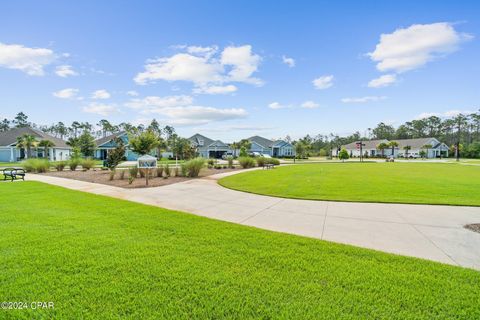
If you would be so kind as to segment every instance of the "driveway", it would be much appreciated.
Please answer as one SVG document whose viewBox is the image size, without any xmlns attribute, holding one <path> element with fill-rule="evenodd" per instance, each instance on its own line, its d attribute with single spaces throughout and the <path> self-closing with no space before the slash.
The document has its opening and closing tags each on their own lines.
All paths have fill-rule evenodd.
<svg viewBox="0 0 480 320">
<path fill-rule="evenodd" d="M 358 203 L 286 199 L 252 194 L 227 189 L 217 184 L 217 179 L 236 172 L 231 172 L 159 187 L 136 189 L 126 189 L 62 178 L 31 174 L 26 178 L 73 189 L 191 213 L 211 218 L 265 229 L 310 237 L 398 254 L 426 259 L 480 270 L 480 234 L 463 228 L 465 224 L 480 222 L 480 207 L 392 204 Z"/>
</svg>

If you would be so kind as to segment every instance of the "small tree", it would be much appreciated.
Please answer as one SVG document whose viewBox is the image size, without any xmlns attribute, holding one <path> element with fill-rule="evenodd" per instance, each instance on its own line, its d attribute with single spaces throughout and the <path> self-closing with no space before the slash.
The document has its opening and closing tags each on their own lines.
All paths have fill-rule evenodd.
<svg viewBox="0 0 480 320">
<path fill-rule="evenodd" d="M 77 143 L 77 145 L 80 150 L 81 154 L 85 157 L 93 157 L 94 153 L 96 147 L 94 138 L 88 131 L 84 131 L 79 137 Z"/>
<path fill-rule="evenodd" d="M 403 149 L 405 152 L 405 158 L 407 158 L 408 160 L 409 150 L 411 150 L 411 146 L 407 145 L 403 147 Z"/>
<path fill-rule="evenodd" d="M 422 146 L 422 149 L 426 149 L 424 150 L 426 151 L 422 150 L 424 154 L 425 155 L 421 157 L 428 158 L 428 154 L 429 148 L 430 150 L 433 146 L 430 144 L 426 144 Z"/>
<path fill-rule="evenodd" d="M 398 142 L 394 141 L 390 141 L 388 144 L 388 145 L 391 149 L 392 155 L 393 158 L 394 156 L 395 147 L 396 149 L 398 146 Z"/>
<path fill-rule="evenodd" d="M 377 149 L 381 150 L 381 156 L 384 157 L 385 149 L 389 148 L 389 145 L 386 143 L 383 142 L 377 145 Z"/>
<path fill-rule="evenodd" d="M 20 148 L 23 148 L 26 152 L 26 158 L 30 158 L 31 156 L 31 149 L 37 146 L 37 141 L 35 136 L 29 134 L 25 134 L 17 138 L 16 146 Z"/>
<path fill-rule="evenodd" d="M 112 141 L 114 141 L 116 145 L 115 149 L 111 150 L 107 155 L 106 164 L 109 169 L 113 170 L 117 167 L 119 163 L 125 160 L 125 155 L 126 149 L 123 141 L 121 138 L 117 137 L 117 138 Z"/>
<path fill-rule="evenodd" d="M 144 155 L 149 153 L 159 145 L 160 143 L 159 137 L 151 130 L 147 130 L 137 135 L 130 137 L 129 142 L 132 151 L 140 155 Z"/>
<path fill-rule="evenodd" d="M 344 148 L 342 148 L 338 154 L 338 158 L 342 160 L 342 162 L 343 162 L 348 159 L 349 159 L 349 155 L 347 150 Z"/>
<path fill-rule="evenodd" d="M 38 146 L 43 148 L 44 150 L 44 158 L 48 158 L 48 150 L 49 148 L 53 148 L 55 145 L 52 141 L 48 140 L 41 140 L 38 144 Z"/>
<path fill-rule="evenodd" d="M 246 157 L 248 156 L 246 147 L 245 146 L 241 146 L 240 149 L 239 156 L 242 157 Z"/>
<path fill-rule="evenodd" d="M 303 158 L 306 150 L 306 148 L 304 144 L 302 142 L 298 141 L 295 145 L 295 151 L 298 158 Z"/>
</svg>

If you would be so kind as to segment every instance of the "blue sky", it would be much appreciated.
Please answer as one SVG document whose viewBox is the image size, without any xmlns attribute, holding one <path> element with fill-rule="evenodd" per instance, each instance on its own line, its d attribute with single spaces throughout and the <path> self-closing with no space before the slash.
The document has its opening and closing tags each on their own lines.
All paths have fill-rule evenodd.
<svg viewBox="0 0 480 320">
<path fill-rule="evenodd" d="M 380 120 L 397 125 L 405 121 L 432 114 L 442 116 L 478 110 L 480 93 L 478 88 L 480 69 L 479 21 L 480 5 L 474 1 L 193 1 L 77 1 L 14 1 L 0 4 L 0 117 L 12 117 L 19 111 L 27 112 L 31 121 L 41 124 L 63 121 L 68 124 L 75 120 L 95 123 L 104 118 L 116 123 L 127 121 L 137 123 L 148 122 L 153 118 L 176 127 L 178 132 L 186 136 L 196 132 L 229 141 L 256 134 L 271 138 L 334 133 L 345 134 L 375 126 Z"/>
</svg>

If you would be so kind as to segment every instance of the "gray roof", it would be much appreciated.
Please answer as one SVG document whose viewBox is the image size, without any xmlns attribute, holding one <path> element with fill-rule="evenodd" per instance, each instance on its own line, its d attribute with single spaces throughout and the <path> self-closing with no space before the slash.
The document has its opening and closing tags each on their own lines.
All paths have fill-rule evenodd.
<svg viewBox="0 0 480 320">
<path fill-rule="evenodd" d="M 96 140 L 95 139 L 95 143 L 97 147 L 102 145 L 116 138 L 125 134 L 126 132 L 124 131 L 123 131 L 109 135 L 105 137 L 100 138 Z"/>
<path fill-rule="evenodd" d="M 428 144 L 431 144 L 433 148 L 435 148 L 441 144 L 436 138 L 430 137 L 428 138 L 407 139 L 398 139 L 393 141 L 395 141 L 399 144 L 399 148 L 402 149 L 407 145 L 411 147 L 411 149 L 422 149 L 422 147 Z"/>
<path fill-rule="evenodd" d="M 209 138 L 197 133 L 191 137 L 187 139 L 193 142 L 191 143 L 199 149 L 208 149 L 208 146 L 215 142 L 215 141 Z"/>
<path fill-rule="evenodd" d="M 407 145 L 411 147 L 411 149 L 422 149 L 422 147 L 428 144 L 432 144 L 432 148 L 436 148 L 442 144 L 438 139 L 431 137 L 427 138 L 405 139 L 394 139 L 389 141 L 395 141 L 398 143 L 398 149 L 402 149 Z M 362 149 L 377 149 L 377 146 L 382 142 L 386 143 L 390 142 L 384 138 L 383 140 L 366 140 L 362 142 L 365 144 Z M 356 145 L 357 141 L 343 146 L 347 149 L 356 149 Z"/>
<path fill-rule="evenodd" d="M 27 134 L 35 136 L 39 140 L 48 140 L 54 143 L 56 148 L 66 148 L 70 149 L 71 147 L 67 145 L 65 141 L 59 138 L 50 135 L 40 130 L 28 127 L 23 127 L 21 128 L 14 128 L 4 132 L 0 132 L 0 146 L 6 146 L 15 145 L 18 137 L 23 136 L 21 135 Z"/>
<path fill-rule="evenodd" d="M 247 140 L 251 142 L 255 142 L 257 144 L 266 148 L 272 147 L 272 146 L 274 143 L 274 141 L 267 139 L 263 137 L 257 136 L 253 136 L 247 139 Z"/>
<path fill-rule="evenodd" d="M 388 143 L 389 141 L 385 139 L 380 139 L 378 140 L 366 140 L 362 141 L 364 145 L 362 148 L 365 149 L 376 149 L 379 144 L 383 142 L 384 143 Z M 356 144 L 358 141 L 356 141 L 349 144 L 342 146 L 346 149 L 350 149 L 349 150 L 358 148 L 357 147 Z"/>
</svg>

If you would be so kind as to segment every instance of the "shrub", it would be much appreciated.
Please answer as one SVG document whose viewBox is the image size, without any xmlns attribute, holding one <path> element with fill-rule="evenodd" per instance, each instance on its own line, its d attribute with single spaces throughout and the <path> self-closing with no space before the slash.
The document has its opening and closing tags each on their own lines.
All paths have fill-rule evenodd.
<svg viewBox="0 0 480 320">
<path fill-rule="evenodd" d="M 202 158 L 196 158 L 191 160 L 190 160 L 182 164 L 182 170 L 185 174 L 183 175 L 190 177 L 198 177 L 199 174 L 201 170 L 204 166 L 206 161 Z"/>
<path fill-rule="evenodd" d="M 214 166 L 215 162 L 215 160 L 213 159 L 208 159 L 208 165 L 210 166 Z"/>
<path fill-rule="evenodd" d="M 161 177 L 163 176 L 163 172 L 164 170 L 163 166 L 159 165 L 161 166 L 157 167 L 156 172 L 157 177 Z"/>
<path fill-rule="evenodd" d="M 135 178 L 137 177 L 138 173 L 138 169 L 135 165 L 135 167 L 131 167 L 127 170 L 129 170 L 129 176 Z"/>
<path fill-rule="evenodd" d="M 88 170 L 92 169 L 95 165 L 95 161 L 94 160 L 90 158 L 85 158 L 87 159 L 82 159 L 80 162 L 80 164 L 84 170 Z"/>
<path fill-rule="evenodd" d="M 186 168 L 185 164 L 181 164 L 181 175 L 185 177 L 186 177 L 188 173 L 187 166 Z"/>
<path fill-rule="evenodd" d="M 280 161 L 278 159 L 274 158 L 268 158 L 266 163 L 276 165 L 280 165 Z"/>
<path fill-rule="evenodd" d="M 170 173 L 170 168 L 168 164 L 168 162 L 165 166 L 164 172 L 165 170 L 165 176 L 168 177 L 169 177 L 171 172 Z"/>
<path fill-rule="evenodd" d="M 66 165 L 66 162 L 64 161 L 58 161 L 60 162 L 56 162 L 54 165 L 54 167 L 55 167 L 57 171 L 63 171 Z"/>
<path fill-rule="evenodd" d="M 120 170 L 120 178 L 119 176 L 120 180 L 124 180 L 125 172 L 125 170 Z"/>
<path fill-rule="evenodd" d="M 266 158 L 262 157 L 257 157 L 256 160 L 257 164 L 259 167 L 263 167 L 266 163 Z"/>
<path fill-rule="evenodd" d="M 179 168 L 177 167 L 174 168 L 174 173 L 175 177 L 178 177 L 179 175 Z"/>
<path fill-rule="evenodd" d="M 220 165 L 215 165 L 214 168 L 216 169 L 220 169 L 223 167 Z"/>
<path fill-rule="evenodd" d="M 255 167 L 255 165 L 256 163 L 254 158 L 250 157 L 239 157 L 238 160 L 241 167 L 245 169 L 246 168 L 250 168 Z"/>
<path fill-rule="evenodd" d="M 25 171 L 30 172 L 43 173 L 48 171 L 50 167 L 50 164 L 48 160 L 44 159 L 28 159 L 23 162 L 23 167 Z"/>
<path fill-rule="evenodd" d="M 132 184 L 135 178 L 136 177 L 130 176 L 129 175 L 128 183 L 131 184 Z"/>
<path fill-rule="evenodd" d="M 227 159 L 228 163 L 228 167 L 231 168 L 233 168 L 233 158 L 232 156 L 228 156 Z"/>
<path fill-rule="evenodd" d="M 68 161 L 68 164 L 71 171 L 75 171 L 77 167 L 78 167 L 80 163 L 80 159 L 77 158 L 73 158 Z"/>
</svg>

